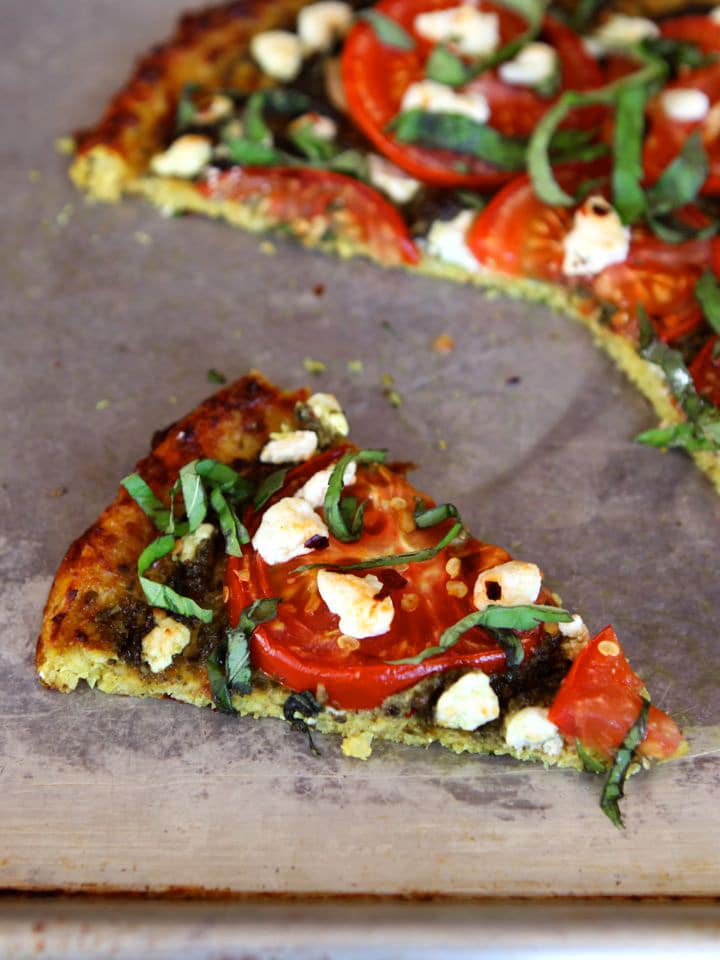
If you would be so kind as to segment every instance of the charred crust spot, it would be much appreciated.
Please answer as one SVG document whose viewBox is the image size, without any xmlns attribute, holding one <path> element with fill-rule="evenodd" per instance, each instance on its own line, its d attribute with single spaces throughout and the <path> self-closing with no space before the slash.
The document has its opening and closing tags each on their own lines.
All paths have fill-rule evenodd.
<svg viewBox="0 0 720 960">
<path fill-rule="evenodd" d="M 78 594 L 78 590 L 74 588 L 70 588 L 67 592 L 66 597 L 71 602 L 75 600 Z"/>
<path fill-rule="evenodd" d="M 77 642 L 82 644 L 86 644 L 90 639 L 87 633 L 83 630 L 78 628 L 74 631 L 73 638 Z"/>
<path fill-rule="evenodd" d="M 63 612 L 59 612 L 52 617 L 52 623 L 57 626 L 60 626 L 64 620 L 67 615 Z"/>
</svg>

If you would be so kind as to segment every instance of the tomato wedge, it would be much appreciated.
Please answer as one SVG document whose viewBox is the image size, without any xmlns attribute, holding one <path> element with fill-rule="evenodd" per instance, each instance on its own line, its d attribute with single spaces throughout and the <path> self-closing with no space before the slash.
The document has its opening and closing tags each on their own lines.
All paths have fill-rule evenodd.
<svg viewBox="0 0 720 960">
<path fill-rule="evenodd" d="M 424 79 L 426 62 L 433 46 L 414 32 L 414 21 L 418 14 L 457 6 L 457 0 L 383 0 L 374 8 L 399 23 L 416 41 L 415 48 L 408 51 L 386 46 L 377 37 L 370 25 L 358 22 L 345 42 L 342 60 L 342 73 L 349 110 L 353 119 L 379 151 L 417 179 L 442 186 L 495 187 L 510 180 L 516 174 L 498 168 L 482 160 L 452 151 L 399 143 L 386 128 L 399 111 L 403 95 L 409 85 Z M 497 70 L 488 70 L 466 87 L 486 95 L 491 111 L 491 125 L 507 136 L 528 137 L 555 99 L 540 96 L 528 88 L 510 85 L 500 80 Z M 564 85 L 580 91 L 601 85 L 602 73 L 597 63 L 584 49 L 580 40 L 571 30 L 548 16 L 543 23 L 543 36 L 558 52 Z M 525 20 L 503 7 L 483 0 L 477 5 L 480 10 L 497 13 L 502 45 L 520 34 L 526 29 Z M 598 110 L 576 110 L 568 124 L 584 128 L 596 125 L 599 119 Z"/>
<path fill-rule="evenodd" d="M 354 248 L 385 265 L 416 264 L 419 260 L 419 253 L 399 212 L 376 190 L 350 177 L 331 171 L 291 167 L 235 167 L 211 176 L 196 189 L 213 200 L 245 202 L 252 199 L 256 206 L 258 218 L 272 226 L 286 224 L 302 239 L 311 238 L 319 243 L 326 232 L 333 232 L 351 243 Z"/>
<path fill-rule="evenodd" d="M 608 626 L 594 637 L 580 653 L 562 683 L 549 712 L 549 718 L 568 740 L 578 739 L 585 748 L 604 760 L 610 759 L 615 753 L 638 716 L 642 705 L 643 682 L 631 668 L 624 654 L 612 627 Z M 638 749 L 639 754 L 655 759 L 667 759 L 684 752 L 685 742 L 676 724 L 667 714 L 652 705 L 649 711 L 646 737 Z"/>
<path fill-rule="evenodd" d="M 705 344 L 695 358 L 690 367 L 690 372 L 692 376 L 697 390 L 716 406 L 720 407 L 720 354 L 718 344 L 720 338 L 713 336 Z"/>
<path fill-rule="evenodd" d="M 672 39 L 687 42 L 694 44 L 705 53 L 720 53 L 720 24 L 709 16 L 697 15 L 688 15 L 670 18 L 660 24 L 661 35 Z"/>
<path fill-rule="evenodd" d="M 257 627 L 250 642 L 252 664 L 296 691 L 324 689 L 332 706 L 350 709 L 372 709 L 394 694 L 426 677 L 455 668 L 479 668 L 491 674 L 506 669 L 506 657 L 494 638 L 479 627 L 470 631 L 450 650 L 416 664 L 391 664 L 386 661 L 411 657 L 437 642 L 442 631 L 473 610 L 472 589 L 479 572 L 511 559 L 504 549 L 472 539 L 445 549 L 429 561 L 354 573 L 361 577 L 374 573 L 383 584 L 382 593 L 393 597 L 394 615 L 389 631 L 382 635 L 358 640 L 341 634 L 336 614 L 331 613 L 318 593 L 316 570 L 293 575 L 294 569 L 307 562 L 348 563 L 373 557 L 423 549 L 435 545 L 449 529 L 450 521 L 428 529 L 417 529 L 412 518 L 417 491 L 401 473 L 386 466 L 359 466 L 357 482 L 346 488 L 347 493 L 368 501 L 361 540 L 347 545 L 331 536 L 329 546 L 285 563 L 270 565 L 251 549 L 242 557 L 228 559 L 229 621 L 236 624 L 242 609 L 258 597 L 283 597 L 275 620 Z M 327 466 L 338 455 L 337 451 L 314 459 L 288 475 L 284 489 L 273 499 L 293 494 L 314 470 Z M 522 642 L 528 654 L 541 642 L 541 629 L 522 634 Z M 460 568 L 450 576 L 445 565 L 455 557 Z"/>
</svg>

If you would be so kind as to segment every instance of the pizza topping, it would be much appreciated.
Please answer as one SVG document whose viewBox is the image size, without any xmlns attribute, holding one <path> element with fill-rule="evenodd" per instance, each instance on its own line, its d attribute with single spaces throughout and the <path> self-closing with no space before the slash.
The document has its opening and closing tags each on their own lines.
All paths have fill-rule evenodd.
<svg viewBox="0 0 720 960">
<path fill-rule="evenodd" d="M 142 640 L 142 655 L 153 673 L 159 673 L 166 669 L 172 662 L 174 656 L 183 651 L 191 639 L 191 633 L 188 627 L 168 616 L 161 609 L 154 611 L 156 625 Z"/>
<path fill-rule="evenodd" d="M 306 55 L 311 53 L 324 52 L 331 50 L 337 40 L 345 36 L 352 24 L 353 11 L 351 5 L 340 0 L 321 0 L 304 7 L 298 15 L 297 26 L 298 33 Z"/>
<path fill-rule="evenodd" d="M 261 449 L 260 462 L 275 464 L 300 462 L 308 459 L 316 452 L 318 445 L 318 436 L 313 430 L 300 430 L 272 435 L 272 439 Z"/>
<path fill-rule="evenodd" d="M 558 72 L 558 57 L 554 48 L 547 43 L 536 41 L 525 45 L 513 59 L 500 64 L 498 71 L 500 77 L 505 83 L 531 87 L 542 91 L 549 89 Z"/>
<path fill-rule="evenodd" d="M 389 595 L 379 600 L 378 595 L 383 589 L 383 582 L 372 574 L 361 577 L 350 574 L 342 574 L 326 570 L 319 570 L 317 576 L 317 587 L 320 595 L 330 611 L 339 616 L 339 627 L 343 634 L 358 639 L 378 636 L 387 633 L 392 623 L 395 613 L 392 599 Z"/>
<path fill-rule="evenodd" d="M 349 433 L 349 425 L 346 417 L 335 395 L 327 393 L 315 393 L 308 398 L 307 405 L 322 429 L 330 440 L 347 437 Z"/>
<path fill-rule="evenodd" d="M 436 43 L 447 43 L 458 52 L 467 56 L 474 57 L 490 54 L 497 48 L 500 41 L 499 21 L 497 14 L 490 12 L 482 12 L 470 4 L 463 4 L 456 7 L 421 13 L 414 17 L 413 27 L 416 33 L 426 40 Z"/>
<path fill-rule="evenodd" d="M 268 508 L 264 513 L 259 526 L 252 540 L 252 545 L 266 563 L 273 565 L 283 563 L 311 552 L 312 548 L 305 545 L 315 536 L 328 537 L 328 529 L 326 525 L 307 501 L 298 497 L 284 497 Z"/>
<path fill-rule="evenodd" d="M 500 713 L 500 706 L 498 698 L 491 685 L 489 676 L 482 671 L 475 670 L 465 674 L 442 693 L 435 707 L 435 720 L 438 725 L 447 728 L 471 731 L 493 720 L 497 719 Z"/>
<path fill-rule="evenodd" d="M 463 210 L 450 220 L 437 220 L 432 224 L 425 240 L 425 249 L 429 255 L 447 263 L 453 264 L 471 272 L 477 272 L 479 268 L 478 260 L 468 246 L 466 238 L 471 225 L 475 217 L 475 211 L 469 210 Z"/>
<path fill-rule="evenodd" d="M 234 112 L 234 103 L 231 97 L 225 94 L 215 94 L 210 97 L 207 103 L 200 107 L 196 108 L 192 108 L 192 113 L 189 119 L 193 125 L 206 126 L 214 126 L 219 122 L 232 116 Z"/>
<path fill-rule="evenodd" d="M 163 152 L 152 157 L 150 164 L 152 171 L 158 175 L 185 178 L 193 178 L 207 165 L 212 156 L 212 142 L 206 137 L 195 134 L 185 134 L 177 139 Z"/>
<path fill-rule="evenodd" d="M 250 660 L 249 641 L 256 628 L 262 624 L 272 620 L 276 617 L 279 602 L 278 598 L 262 598 L 255 600 L 241 611 L 235 626 L 228 628 L 215 645 L 207 661 L 207 671 L 212 699 L 216 708 L 222 712 L 229 713 L 236 713 L 232 700 L 232 694 L 248 694 L 252 688 L 252 672 Z"/>
<path fill-rule="evenodd" d="M 579 276 L 595 274 L 613 264 L 622 262 L 627 258 L 630 247 L 630 229 L 622 224 L 617 212 L 607 200 L 600 195 L 591 195 L 575 213 L 572 228 L 565 238 L 564 245 L 563 273 L 568 276 Z"/>
<path fill-rule="evenodd" d="M 605 19 L 601 25 L 591 34 L 589 38 L 593 52 L 597 53 L 615 51 L 622 51 L 640 42 L 645 39 L 659 36 L 660 30 L 655 22 L 644 17 L 630 16 L 618 13 L 613 13 Z"/>
<path fill-rule="evenodd" d="M 403 95 L 400 106 L 401 112 L 419 110 L 431 113 L 438 113 L 465 116 L 479 123 L 484 123 L 490 118 L 490 109 L 487 99 L 483 94 L 470 90 L 464 93 L 458 93 L 443 84 L 430 80 L 423 80 L 409 85 Z"/>
<path fill-rule="evenodd" d="M 507 744 L 516 750 L 530 749 L 542 751 L 550 756 L 557 756 L 563 749 L 563 740 L 559 733 L 557 726 L 548 719 L 548 708 L 539 706 L 529 706 L 507 716 L 505 728 L 505 739 Z"/>
<path fill-rule="evenodd" d="M 411 177 L 389 160 L 375 153 L 370 153 L 367 158 L 368 164 L 368 171 L 370 182 L 398 204 L 407 204 L 418 192 L 422 186 L 421 182 Z"/>
<path fill-rule="evenodd" d="M 173 557 L 183 563 L 187 563 L 193 560 L 196 554 L 203 543 L 212 538 L 215 532 L 215 527 L 209 523 L 201 523 L 193 532 L 188 534 L 181 538 L 176 542 L 172 552 Z"/>
<path fill-rule="evenodd" d="M 323 507 L 327 494 L 329 484 L 333 471 L 333 466 L 316 471 L 305 484 L 296 492 L 294 496 L 304 499 L 315 509 Z M 351 485 L 355 482 L 357 471 L 357 464 L 353 461 L 346 466 L 343 474 L 342 483 L 343 487 Z"/>
<path fill-rule="evenodd" d="M 703 120 L 708 114 L 710 107 L 710 101 L 706 93 L 699 89 L 678 87 L 665 90 L 661 95 L 662 109 L 669 118 L 681 122 L 697 122 Z"/>
<path fill-rule="evenodd" d="M 510 561 L 481 572 L 477 577 L 473 591 L 473 604 L 479 610 L 484 610 L 492 604 L 509 607 L 534 603 L 538 597 L 542 586 L 542 579 L 539 567 L 533 563 L 518 561 Z"/>
<path fill-rule="evenodd" d="M 302 138 L 309 133 L 313 137 L 323 141 L 333 141 L 338 135 L 338 125 L 332 118 L 316 112 L 310 112 L 299 116 L 290 122 L 287 129 L 289 136 L 297 142 L 298 137 Z"/>
<path fill-rule="evenodd" d="M 303 55 L 303 44 L 299 37 L 292 32 L 281 30 L 269 30 L 254 35 L 250 42 L 250 53 L 263 71 L 269 76 L 282 82 L 291 82 L 296 79 L 302 67 Z"/>
</svg>

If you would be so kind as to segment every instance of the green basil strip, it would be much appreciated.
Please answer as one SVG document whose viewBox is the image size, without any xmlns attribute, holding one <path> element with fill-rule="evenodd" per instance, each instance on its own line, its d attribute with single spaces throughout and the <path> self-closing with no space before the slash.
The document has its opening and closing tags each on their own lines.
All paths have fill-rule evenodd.
<svg viewBox="0 0 720 960">
<path fill-rule="evenodd" d="M 189 526 L 186 521 L 176 521 L 175 516 L 175 508 L 176 500 L 181 488 L 181 483 L 178 477 L 171 488 L 169 495 L 170 505 L 169 518 L 167 528 L 167 532 L 172 534 L 176 537 L 182 537 L 188 532 Z"/>
<path fill-rule="evenodd" d="M 213 618 L 212 610 L 203 608 L 190 598 L 182 596 L 166 585 L 157 582 L 143 576 L 146 570 L 157 560 L 165 556 L 172 551 L 176 539 L 171 535 L 165 535 L 155 540 L 145 548 L 138 560 L 138 574 L 140 585 L 149 604 L 161 608 L 186 616 L 195 617 L 205 623 L 211 622 Z"/>
<path fill-rule="evenodd" d="M 231 161 L 240 166 L 282 166 L 287 164 L 289 159 L 284 153 L 265 143 L 253 141 L 243 137 L 227 136 L 223 141 L 228 148 Z"/>
<path fill-rule="evenodd" d="M 337 153 L 327 164 L 328 169 L 354 177 L 361 180 L 369 181 L 369 169 L 367 156 L 361 151 L 353 149 L 348 149 Z"/>
<path fill-rule="evenodd" d="M 671 244 L 679 244 L 691 240 L 707 239 L 715 234 L 718 229 L 718 222 L 711 222 L 701 228 L 691 227 L 678 216 L 667 214 L 661 217 L 648 213 L 646 216 L 648 224 L 656 236 L 665 242 Z"/>
<path fill-rule="evenodd" d="M 228 502 L 220 489 L 216 487 L 211 490 L 210 501 L 216 513 L 221 530 L 225 540 L 225 549 L 227 554 L 231 556 L 242 556 L 241 544 L 248 543 L 250 539 L 248 532 Z"/>
<path fill-rule="evenodd" d="M 159 531 L 166 532 L 168 527 L 170 516 L 170 510 L 157 498 L 152 490 L 139 474 L 131 474 L 121 480 L 121 485 L 148 517 Z"/>
<path fill-rule="evenodd" d="M 393 664 L 417 664 L 430 657 L 443 653 L 455 645 L 466 632 L 475 627 L 484 627 L 492 631 L 501 630 L 529 631 L 535 629 L 541 622 L 570 622 L 573 618 L 566 610 L 548 605 L 531 604 L 511 606 L 490 605 L 483 610 L 470 613 L 442 633 L 437 646 L 429 647 L 413 657 L 387 662 Z"/>
<path fill-rule="evenodd" d="M 227 652 L 225 662 L 225 673 L 229 690 L 238 693 L 249 693 L 251 688 L 251 671 L 248 639 L 259 625 L 275 618 L 280 598 L 263 598 L 255 601 L 241 612 L 237 627 L 228 629 L 227 638 Z"/>
<path fill-rule="evenodd" d="M 368 23 L 372 28 L 377 38 L 383 45 L 400 50 L 411 50 L 415 48 L 415 39 L 396 21 L 374 9 L 367 9 L 358 14 L 357 19 Z"/>
<path fill-rule="evenodd" d="M 176 108 L 175 125 L 178 132 L 183 130 L 192 125 L 195 119 L 196 112 L 196 108 L 192 98 L 196 92 L 200 89 L 200 84 L 194 83 L 188 83 L 183 86 Z"/>
<path fill-rule="evenodd" d="M 635 442 L 661 449 L 680 448 L 691 452 L 720 450 L 720 421 L 716 422 L 696 423 L 687 422 L 675 424 L 667 427 L 661 427 L 642 432 L 634 438 Z"/>
<path fill-rule="evenodd" d="M 318 136 L 313 130 L 312 123 L 308 122 L 288 132 L 288 137 L 297 149 L 310 160 L 325 164 L 332 160 L 339 151 L 337 145 L 327 138 Z"/>
<path fill-rule="evenodd" d="M 283 714 L 285 719 L 295 731 L 303 733 L 307 736 L 310 749 L 317 757 L 321 754 L 314 742 L 307 720 L 319 714 L 323 709 L 322 705 L 317 701 L 310 690 L 306 690 L 299 693 L 294 693 L 289 696 L 283 705 Z"/>
<path fill-rule="evenodd" d="M 344 511 L 341 506 L 344 473 L 350 463 L 381 463 L 385 461 L 387 454 L 387 450 L 377 449 L 369 449 L 356 452 L 351 451 L 343 455 L 336 463 L 331 474 L 323 506 L 325 521 L 331 534 L 343 542 L 353 542 L 359 538 L 362 527 L 362 517 L 365 509 L 364 505 L 353 507 L 354 518 L 348 523 L 347 507 Z"/>
<path fill-rule="evenodd" d="M 592 22 L 596 14 L 605 4 L 605 0 L 580 0 L 575 5 L 568 20 L 569 25 L 578 33 L 582 33 Z"/>
<path fill-rule="evenodd" d="M 213 703 L 220 712 L 231 714 L 236 713 L 228 687 L 224 665 L 220 658 L 219 650 L 214 650 L 208 658 L 206 665 Z"/>
<path fill-rule="evenodd" d="M 580 740 L 576 738 L 575 743 L 576 750 L 585 770 L 591 772 L 598 774 L 606 773 L 607 769 L 606 765 L 598 759 L 583 746 Z"/>
<path fill-rule="evenodd" d="M 196 473 L 213 486 L 220 488 L 224 492 L 231 495 L 236 500 L 240 502 L 249 498 L 255 488 L 251 481 L 242 476 L 229 466 L 218 461 L 210 459 L 197 460 L 195 467 Z"/>
<path fill-rule="evenodd" d="M 678 156 L 667 166 L 653 186 L 648 189 L 647 195 L 648 207 L 653 216 L 661 216 L 687 204 L 695 200 L 708 175 L 709 165 L 707 153 L 703 145 L 699 131 L 695 131 L 686 139 Z"/>
<path fill-rule="evenodd" d="M 712 270 L 706 269 L 696 284 L 694 290 L 695 298 L 701 305 L 705 318 L 715 333 L 720 334 L 720 283 Z"/>
<path fill-rule="evenodd" d="M 439 43 L 432 51 L 426 63 L 425 76 L 438 83 L 453 87 L 465 85 L 471 77 L 471 73 L 466 63 L 445 46 Z"/>
<path fill-rule="evenodd" d="M 207 499 L 201 478 L 197 473 L 195 468 L 197 461 L 191 461 L 180 469 L 179 478 L 190 532 L 195 531 L 205 519 L 207 512 Z"/>
<path fill-rule="evenodd" d="M 475 62 L 467 71 L 465 82 L 482 73 L 512 58 L 528 43 L 536 38 L 541 29 L 543 20 L 548 3 L 544 0 L 502 0 L 502 5 L 510 9 L 524 18 L 527 24 L 526 30 L 491 54 Z"/>
<path fill-rule="evenodd" d="M 717 55 L 712 53 L 706 53 L 695 43 L 663 36 L 646 37 L 642 42 L 643 49 L 648 53 L 662 60 L 669 65 L 671 73 L 675 75 L 684 67 L 695 68 L 712 64 L 717 62 Z"/>
<path fill-rule="evenodd" d="M 491 634 L 502 648 L 506 658 L 506 665 L 509 670 L 519 665 L 524 661 L 525 653 L 521 638 L 512 629 L 493 629 L 485 628 Z"/>
<path fill-rule="evenodd" d="M 619 801 L 624 795 L 624 786 L 635 751 L 645 738 L 647 730 L 647 721 L 650 704 L 649 700 L 644 700 L 640 713 L 625 737 L 615 756 L 602 791 L 600 805 L 602 810 L 619 829 L 624 827 L 619 808 Z"/>
<path fill-rule="evenodd" d="M 285 467 L 275 471 L 268 475 L 260 484 L 256 492 L 253 504 L 255 511 L 260 510 L 265 504 L 276 492 L 282 488 L 289 468 Z"/>
<path fill-rule="evenodd" d="M 640 218 L 645 211 L 646 199 L 641 183 L 643 176 L 643 162 L 642 157 L 644 126 L 644 112 L 649 90 L 646 86 L 630 86 L 620 91 L 617 101 L 614 130 L 614 153 L 615 159 L 612 175 L 612 184 L 614 204 L 623 224 L 631 224 Z"/>
<path fill-rule="evenodd" d="M 246 140 L 272 145 L 272 133 L 265 120 L 264 114 L 296 116 L 308 111 L 311 106 L 311 100 L 307 95 L 301 92 L 279 87 L 253 92 L 247 99 L 243 115 L 243 128 Z"/>
<path fill-rule="evenodd" d="M 429 508 L 421 501 L 419 501 L 414 512 L 414 519 L 416 526 L 422 529 L 428 528 L 436 525 L 450 518 L 459 518 L 460 514 L 454 505 L 446 503 Z"/>
<path fill-rule="evenodd" d="M 405 143 L 419 143 L 425 146 L 442 148 L 476 157 L 502 169 L 513 170 L 524 170 L 527 146 L 524 141 L 506 137 L 489 125 L 480 123 L 464 115 L 448 113 L 433 113 L 414 109 L 402 112 L 392 120 L 389 126 L 398 141 Z"/>
</svg>

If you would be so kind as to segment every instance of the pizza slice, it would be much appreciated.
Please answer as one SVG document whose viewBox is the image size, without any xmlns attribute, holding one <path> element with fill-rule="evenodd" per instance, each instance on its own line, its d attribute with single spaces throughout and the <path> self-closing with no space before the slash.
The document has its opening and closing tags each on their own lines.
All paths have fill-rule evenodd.
<svg viewBox="0 0 720 960">
<path fill-rule="evenodd" d="M 167 213 L 199 213 L 245 229 L 284 232 L 304 244 L 346 257 L 364 255 L 387 267 L 400 267 L 548 303 L 580 321 L 650 400 L 663 423 L 637 438 L 645 444 L 686 449 L 720 490 L 720 411 L 716 386 L 720 321 L 720 247 L 717 240 L 720 181 L 720 18 L 714 13 L 675 17 L 661 22 L 600 11 L 599 21 L 583 23 L 584 4 L 572 13 L 536 1 L 468 4 L 452 0 L 386 0 L 362 9 L 340 0 L 229 3 L 184 17 L 172 38 L 142 59 L 125 87 L 112 99 L 99 125 L 78 134 L 71 177 L 95 198 L 114 201 L 126 193 L 143 195 Z"/>
<path fill-rule="evenodd" d="M 302 390 L 284 394 L 254 372 L 215 394 L 187 416 L 154 437 L 152 451 L 124 481 L 114 501 L 66 553 L 50 590 L 35 659 L 41 682 L 67 693 L 82 681 L 107 693 L 164 697 L 252 717 L 282 717 L 312 739 L 311 730 L 341 734 L 344 754 L 365 759 L 375 738 L 422 746 L 436 741 L 456 752 L 503 754 L 553 765 L 606 771 L 603 807 L 619 823 L 618 801 L 626 774 L 638 764 L 680 755 L 686 743 L 671 718 L 650 704 L 644 685 L 630 667 L 610 626 L 591 640 L 581 617 L 568 613 L 544 583 L 540 567 L 472 536 L 452 503 L 437 503 L 416 489 L 407 478 L 408 464 L 392 463 L 384 449 L 358 449 L 348 438 L 348 423 L 335 397 Z"/>
</svg>

